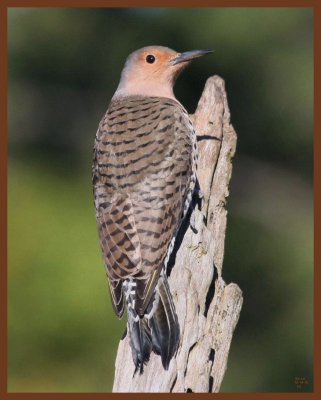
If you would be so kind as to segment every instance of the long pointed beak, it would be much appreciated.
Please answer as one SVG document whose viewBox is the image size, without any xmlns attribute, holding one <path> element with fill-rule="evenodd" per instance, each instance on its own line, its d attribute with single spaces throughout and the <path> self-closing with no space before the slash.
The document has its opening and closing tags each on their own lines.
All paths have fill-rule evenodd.
<svg viewBox="0 0 321 400">
<path fill-rule="evenodd" d="M 170 64 L 173 65 L 175 65 L 180 63 L 187 62 L 213 52 L 213 50 L 194 50 L 192 51 L 188 51 L 180 54 L 176 57 L 174 59 L 170 60 Z"/>
</svg>

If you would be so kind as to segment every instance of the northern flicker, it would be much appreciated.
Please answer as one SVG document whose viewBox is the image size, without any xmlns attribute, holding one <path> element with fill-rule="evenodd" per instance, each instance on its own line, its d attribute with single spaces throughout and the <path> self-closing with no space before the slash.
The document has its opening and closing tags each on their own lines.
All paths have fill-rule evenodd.
<svg viewBox="0 0 321 400">
<path fill-rule="evenodd" d="M 96 216 L 102 253 L 106 269 L 113 306 L 117 316 L 121 318 L 127 305 L 127 326 L 135 369 L 143 373 L 143 367 L 149 359 L 151 351 L 159 354 L 164 368 L 168 370 L 169 362 L 177 351 L 180 335 L 178 320 L 167 280 L 166 266 L 173 247 L 178 229 L 189 208 L 196 181 L 197 147 L 196 135 L 186 110 L 174 96 L 173 86 L 178 75 L 192 60 L 211 52 L 207 50 L 199 50 L 180 53 L 162 46 L 148 46 L 129 54 L 122 72 L 119 85 L 100 124 L 95 138 L 93 170 L 93 182 Z"/>
</svg>

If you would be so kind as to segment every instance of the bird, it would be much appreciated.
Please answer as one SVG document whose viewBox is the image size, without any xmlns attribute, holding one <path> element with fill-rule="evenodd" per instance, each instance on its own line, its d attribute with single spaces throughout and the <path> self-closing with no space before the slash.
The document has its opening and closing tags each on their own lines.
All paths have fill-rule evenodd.
<svg viewBox="0 0 321 400">
<path fill-rule="evenodd" d="M 180 335 L 180 329 L 177 315 L 168 282 L 167 265 L 175 243 L 177 232 L 190 207 L 197 180 L 197 137 L 187 111 L 174 95 L 173 88 L 177 77 L 191 61 L 211 52 L 211 50 L 196 50 L 179 53 L 165 46 L 147 46 L 133 52 L 127 58 L 121 74 L 119 84 L 99 125 L 94 142 L 92 176 L 95 211 L 101 250 L 113 306 L 116 315 L 121 318 L 127 308 L 127 328 L 135 371 L 142 374 L 152 351 L 161 357 L 163 368 L 167 371 L 170 362 L 178 350 Z"/>
</svg>

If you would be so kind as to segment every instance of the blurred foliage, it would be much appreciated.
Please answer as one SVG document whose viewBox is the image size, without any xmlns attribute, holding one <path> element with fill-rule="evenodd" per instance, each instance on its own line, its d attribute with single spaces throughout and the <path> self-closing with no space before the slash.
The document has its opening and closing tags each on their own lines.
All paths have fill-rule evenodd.
<svg viewBox="0 0 321 400">
<path fill-rule="evenodd" d="M 174 8 L 126 9 L 10 8 L 8 14 L 9 91 L 8 96 L 9 135 L 8 240 L 9 262 L 9 391 L 95 392 L 111 390 L 116 349 L 125 324 L 114 316 L 109 298 L 96 230 L 91 183 L 92 146 L 97 126 L 117 85 L 124 60 L 131 51 L 149 44 L 164 45 L 180 51 L 202 48 L 214 48 L 215 53 L 197 61 L 179 77 L 175 91 L 179 100 L 193 113 L 207 77 L 216 73 L 225 79 L 234 127 L 238 134 L 238 144 L 227 206 L 229 214 L 223 275 L 226 280 L 238 283 L 244 293 L 244 305 L 233 340 L 222 391 L 291 391 L 297 391 L 294 377 L 305 377 L 309 383 L 299 391 L 311 391 L 313 387 L 313 217 L 312 190 L 313 144 L 313 12 L 307 8 Z"/>
</svg>

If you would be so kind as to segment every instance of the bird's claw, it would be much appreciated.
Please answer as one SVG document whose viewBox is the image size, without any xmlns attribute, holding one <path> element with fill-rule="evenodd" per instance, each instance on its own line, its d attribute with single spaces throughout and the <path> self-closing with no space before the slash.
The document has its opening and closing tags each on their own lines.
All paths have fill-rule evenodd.
<svg viewBox="0 0 321 400">
<path fill-rule="evenodd" d="M 203 206 L 204 196 L 204 194 L 200 188 L 198 181 L 195 187 L 193 195 L 195 200 L 195 204 L 199 205 L 198 206 L 198 209 L 201 210 Z"/>
</svg>

